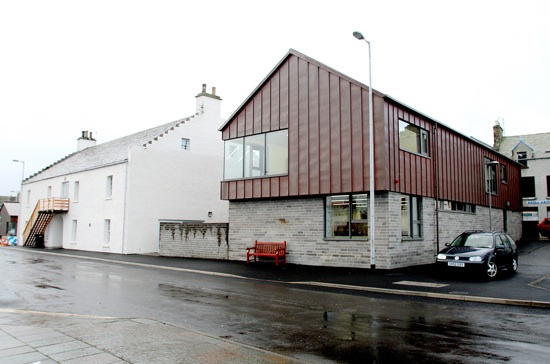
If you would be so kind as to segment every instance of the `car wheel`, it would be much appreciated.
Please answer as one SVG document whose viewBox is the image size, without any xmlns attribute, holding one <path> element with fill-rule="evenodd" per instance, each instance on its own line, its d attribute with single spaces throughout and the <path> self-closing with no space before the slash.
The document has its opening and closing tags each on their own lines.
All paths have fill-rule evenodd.
<svg viewBox="0 0 550 364">
<path fill-rule="evenodd" d="M 495 278 L 497 276 L 498 270 L 497 264 L 493 261 L 492 260 L 488 262 L 486 270 L 486 276 L 491 279 Z"/>
<path fill-rule="evenodd" d="M 518 268 L 518 261 L 517 257 L 513 257 L 509 270 L 511 274 L 515 274 L 517 272 Z"/>
</svg>

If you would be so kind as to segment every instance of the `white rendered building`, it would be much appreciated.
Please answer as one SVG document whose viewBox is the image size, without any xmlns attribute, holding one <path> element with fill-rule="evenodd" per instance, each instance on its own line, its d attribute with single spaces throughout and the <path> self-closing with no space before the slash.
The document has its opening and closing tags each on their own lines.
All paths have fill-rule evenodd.
<svg viewBox="0 0 550 364">
<path fill-rule="evenodd" d="M 197 223 L 228 223 L 228 202 L 220 199 L 219 182 L 223 177 L 223 142 L 220 138 L 218 129 L 223 121 L 220 115 L 221 100 L 215 93 L 215 88 L 208 94 L 204 84 L 202 91 L 196 97 L 197 111 L 191 116 L 102 144 L 96 145 L 91 133 L 85 132 L 78 141 L 78 151 L 26 179 L 22 185 L 19 224 L 19 245 L 37 246 L 43 242 L 46 248 L 60 248 L 129 254 L 157 253 L 159 249 L 159 227 L 161 222 L 174 221 Z"/>
</svg>

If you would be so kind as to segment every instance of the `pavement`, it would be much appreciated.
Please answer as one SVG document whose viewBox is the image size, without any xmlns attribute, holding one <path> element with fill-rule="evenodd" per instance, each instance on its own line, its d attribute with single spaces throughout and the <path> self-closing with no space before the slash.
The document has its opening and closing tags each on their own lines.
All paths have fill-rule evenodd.
<svg viewBox="0 0 550 364">
<path fill-rule="evenodd" d="M 550 309 L 550 241 L 545 239 L 519 243 L 519 272 L 513 276 L 505 274 L 493 281 L 486 281 L 476 277 L 443 275 L 431 265 L 419 266 L 390 270 L 319 267 L 288 264 L 276 267 L 273 262 L 262 262 L 247 264 L 243 262 L 167 257 L 152 255 L 128 255 L 60 249 L 35 249 L 19 247 L 4 247 L 39 254 L 52 254 L 121 264 L 142 266 L 154 269 L 166 269 L 239 279 L 266 281 L 306 289 L 323 289 L 351 294 L 398 295 L 473 302 Z M 143 319 L 133 319 L 39 312 L 4 308 L 0 310 L 0 363 L 61 363 L 66 364 L 95 363 L 303 363 L 308 361 L 274 353 L 155 320 Z"/>
</svg>

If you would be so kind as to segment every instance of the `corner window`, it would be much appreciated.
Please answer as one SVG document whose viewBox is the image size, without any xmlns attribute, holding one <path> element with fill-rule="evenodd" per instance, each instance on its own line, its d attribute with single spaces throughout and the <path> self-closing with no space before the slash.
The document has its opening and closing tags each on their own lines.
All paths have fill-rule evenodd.
<svg viewBox="0 0 550 364">
<path fill-rule="evenodd" d="M 427 130 L 422 129 L 415 125 L 409 123 L 403 120 L 399 120 L 399 143 L 400 149 L 425 156 L 429 156 L 429 135 Z"/>
<path fill-rule="evenodd" d="M 422 232 L 421 215 L 421 198 L 414 196 L 405 196 L 404 194 L 401 198 L 401 217 L 402 237 L 407 238 L 418 238 L 422 236 Z"/>
<path fill-rule="evenodd" d="M 330 238 L 364 239 L 368 237 L 368 218 L 369 202 L 367 194 L 355 194 L 353 195 L 338 195 L 326 197 L 325 210 L 325 237 Z"/>
<path fill-rule="evenodd" d="M 224 180 L 232 179 L 260 177 L 267 176 L 280 175 L 288 173 L 288 132 L 286 129 L 280 131 L 254 135 L 225 141 Z"/>
</svg>

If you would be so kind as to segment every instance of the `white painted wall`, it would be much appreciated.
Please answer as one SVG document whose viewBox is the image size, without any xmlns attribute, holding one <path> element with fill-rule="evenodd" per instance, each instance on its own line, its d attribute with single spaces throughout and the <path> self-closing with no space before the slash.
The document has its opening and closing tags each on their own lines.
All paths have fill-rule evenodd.
<svg viewBox="0 0 550 364">
<path fill-rule="evenodd" d="M 40 181 L 24 184 L 21 205 L 21 213 L 19 221 L 19 244 L 23 246 L 22 233 L 39 199 L 47 198 L 48 190 L 51 186 L 51 197 L 61 197 L 61 183 L 69 181 L 69 197 L 70 201 L 69 212 L 56 215 L 48 227 L 45 234 L 45 245 L 50 248 L 61 247 L 68 249 L 74 249 L 122 253 L 123 232 L 122 219 L 124 215 L 124 207 L 126 184 L 126 163 L 123 163 L 98 169 Z M 110 244 L 104 244 L 104 219 L 112 219 Z M 106 198 L 106 180 L 109 175 L 113 175 L 113 192 L 111 198 Z M 71 236 L 72 220 L 78 220 L 77 238 L 75 242 L 71 242 Z M 74 199 L 74 181 L 79 181 L 79 193 L 78 200 Z M 30 190 L 30 201 L 26 198 Z"/>
<path fill-rule="evenodd" d="M 159 220 L 202 221 L 210 223 L 228 223 L 228 202 L 220 199 L 220 182 L 223 178 L 223 141 L 218 130 L 223 122 L 219 113 L 219 105 L 220 101 L 206 97 L 198 97 L 197 103 L 200 113 L 165 135 L 145 148 L 133 148 L 130 153 L 127 222 L 127 254 L 159 252 Z M 190 139 L 189 150 L 181 150 L 181 138 Z M 212 211 L 212 217 L 207 215 Z"/>
<path fill-rule="evenodd" d="M 197 99 L 197 115 L 145 146 L 135 146 L 129 150 L 127 162 L 23 185 L 20 222 L 19 227 L 21 245 L 23 244 L 21 235 L 39 199 L 47 198 L 49 189 L 52 197 L 61 197 L 61 183 L 69 181 L 70 212 L 57 215 L 46 231 L 46 247 L 50 247 L 129 254 L 155 253 L 159 251 L 159 225 L 161 220 L 173 220 L 202 221 L 210 223 L 228 223 L 228 202 L 220 200 L 220 182 L 223 178 L 223 141 L 218 130 L 223 122 L 220 116 L 220 99 L 200 95 Z M 106 199 L 106 182 L 109 175 L 113 176 L 113 196 Z M 110 243 L 104 241 L 105 219 L 111 220 Z M 181 149 L 181 138 L 190 139 L 190 149 L 186 151 Z M 77 220 L 77 239 L 72 241 L 72 220 Z M 74 198 L 74 181 L 80 182 L 78 200 Z"/>
</svg>

